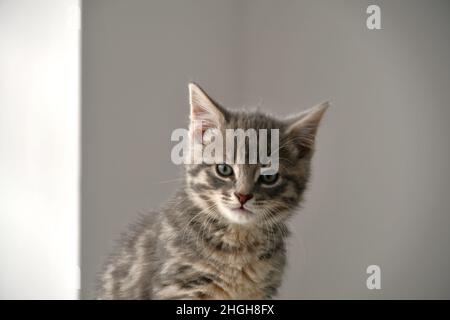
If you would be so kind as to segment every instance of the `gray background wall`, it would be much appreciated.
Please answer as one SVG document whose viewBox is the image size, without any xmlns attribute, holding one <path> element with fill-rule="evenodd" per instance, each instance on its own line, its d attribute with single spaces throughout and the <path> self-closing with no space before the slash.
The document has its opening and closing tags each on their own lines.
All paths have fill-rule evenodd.
<svg viewBox="0 0 450 320">
<path fill-rule="evenodd" d="M 289 245 L 289 264 L 279 298 L 450 298 L 450 202 L 450 151 L 448 122 L 450 114 L 450 20 L 450 3 L 446 1 L 276 1 L 262 0 L 230 1 L 193 0 L 179 1 L 126 1 L 96 0 L 83 2 L 82 79 L 82 217 L 81 229 L 82 297 L 91 297 L 95 275 L 118 235 L 137 214 L 156 207 L 166 199 L 175 188 L 179 169 L 170 162 L 170 133 L 175 128 L 186 126 L 188 116 L 187 81 L 195 80 L 205 87 L 211 95 L 231 108 L 258 105 L 272 113 L 284 115 L 301 110 L 326 99 L 334 102 L 320 130 L 312 180 L 304 208 L 292 221 L 291 228 L 294 233 Z M 382 30 L 371 31 L 366 28 L 366 9 L 369 4 L 381 5 Z M 382 290 L 367 290 L 365 269 L 372 264 L 381 266 Z"/>
</svg>

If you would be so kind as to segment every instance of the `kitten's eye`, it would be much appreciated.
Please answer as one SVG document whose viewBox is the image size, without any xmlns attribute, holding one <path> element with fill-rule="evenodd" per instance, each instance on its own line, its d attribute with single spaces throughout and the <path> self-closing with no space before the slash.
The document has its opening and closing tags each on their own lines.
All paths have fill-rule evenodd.
<svg viewBox="0 0 450 320">
<path fill-rule="evenodd" d="M 226 164 L 220 164 L 216 166 L 216 170 L 218 174 L 224 177 L 228 177 L 232 175 L 233 174 L 233 170 L 232 167 Z"/>
<path fill-rule="evenodd" d="M 278 173 L 271 175 L 260 175 L 259 179 L 261 183 L 268 185 L 272 185 L 277 181 L 279 177 Z"/>
</svg>

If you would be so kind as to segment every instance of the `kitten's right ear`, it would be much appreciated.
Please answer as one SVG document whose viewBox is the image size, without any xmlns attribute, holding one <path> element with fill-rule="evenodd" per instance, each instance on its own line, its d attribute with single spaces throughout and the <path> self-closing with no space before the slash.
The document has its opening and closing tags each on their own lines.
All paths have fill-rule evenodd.
<svg viewBox="0 0 450 320">
<path fill-rule="evenodd" d="M 208 129 L 212 128 L 222 130 L 225 125 L 225 118 L 223 110 L 218 106 L 213 101 L 199 86 L 191 82 L 189 85 L 190 119 L 190 131 L 193 135 L 195 130 L 201 130 L 201 134 L 203 137 L 204 132 Z M 198 128 L 198 124 L 201 124 L 201 128 Z"/>
<path fill-rule="evenodd" d="M 304 153 L 313 148 L 318 127 L 323 116 L 325 112 L 331 104 L 327 101 L 322 103 L 299 114 L 287 120 L 287 124 L 288 126 L 285 133 L 297 147 L 300 155 Z"/>
</svg>

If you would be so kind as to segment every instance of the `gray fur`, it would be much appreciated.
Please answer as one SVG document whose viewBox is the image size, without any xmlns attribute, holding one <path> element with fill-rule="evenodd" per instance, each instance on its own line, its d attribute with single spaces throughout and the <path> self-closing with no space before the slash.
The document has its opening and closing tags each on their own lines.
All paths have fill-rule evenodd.
<svg viewBox="0 0 450 320">
<path fill-rule="evenodd" d="M 160 209 L 144 216 L 124 234 L 115 252 L 109 259 L 99 280 L 98 299 L 265 299 L 274 297 L 280 284 L 286 259 L 285 240 L 288 234 L 286 222 L 299 206 L 309 178 L 314 136 L 322 114 L 307 122 L 301 121 L 305 117 L 302 113 L 298 119 L 280 120 L 260 112 L 229 111 L 210 100 L 214 107 L 224 116 L 226 128 L 280 129 L 280 181 L 275 187 L 265 188 L 253 179 L 259 165 L 234 165 L 235 170 L 241 174 L 226 179 L 218 177 L 214 165 L 186 165 L 184 172 L 185 180 L 175 195 Z M 248 223 L 238 223 L 229 220 L 220 208 L 236 200 L 233 193 L 237 190 L 254 194 L 252 205 L 252 220 Z M 205 94 L 195 85 L 191 94 L 191 109 L 193 104 L 192 94 Z M 297 128 L 294 121 L 300 121 Z"/>
</svg>

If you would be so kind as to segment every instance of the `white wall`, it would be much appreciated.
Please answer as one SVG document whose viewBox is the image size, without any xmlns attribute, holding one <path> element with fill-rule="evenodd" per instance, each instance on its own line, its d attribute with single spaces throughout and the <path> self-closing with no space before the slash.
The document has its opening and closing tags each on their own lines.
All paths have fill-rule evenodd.
<svg viewBox="0 0 450 320">
<path fill-rule="evenodd" d="M 78 297 L 78 220 L 79 140 L 79 21 L 79 0 L 1 0 L 0 6 L 0 299 L 42 299 L 47 298 L 72 299 Z"/>
</svg>

